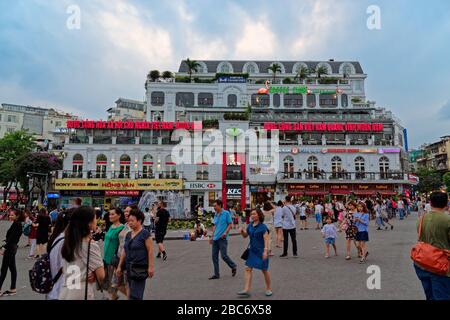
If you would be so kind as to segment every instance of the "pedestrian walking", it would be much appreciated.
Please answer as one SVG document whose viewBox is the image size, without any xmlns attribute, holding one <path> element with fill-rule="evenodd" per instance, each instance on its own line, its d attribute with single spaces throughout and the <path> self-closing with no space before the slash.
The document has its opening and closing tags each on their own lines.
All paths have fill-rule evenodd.
<svg viewBox="0 0 450 320">
<path fill-rule="evenodd" d="M 63 285 L 60 293 L 59 300 L 94 300 L 94 292 L 95 284 L 101 283 L 104 279 L 105 275 L 100 247 L 91 237 L 91 233 L 96 230 L 97 221 L 94 208 L 86 206 L 80 206 L 75 209 L 70 219 L 70 221 L 65 231 L 64 239 L 64 243 L 61 250 L 63 261 Z M 81 285 L 73 286 L 74 282 Z"/>
<path fill-rule="evenodd" d="M 432 246 L 434 255 L 430 257 L 428 255 L 424 257 L 433 264 L 437 264 L 436 256 L 443 256 L 442 263 L 446 263 L 447 273 L 438 273 L 425 265 L 421 265 L 418 261 L 414 261 L 414 266 L 417 276 L 420 280 L 427 300 L 450 300 L 450 271 L 448 258 L 450 254 L 450 216 L 445 212 L 448 205 L 448 195 L 444 192 L 437 191 L 432 193 L 430 197 L 431 203 L 431 211 L 421 217 L 417 223 L 418 235 L 419 233 L 418 241 Z M 429 253 L 431 248 L 427 249 Z M 444 258 L 447 254 L 447 259 Z"/>
<path fill-rule="evenodd" d="M 316 224 L 316 230 L 320 230 L 320 224 L 322 220 L 322 215 L 324 211 L 324 208 L 319 201 L 316 200 L 315 206 L 314 207 Z"/>
<path fill-rule="evenodd" d="M 116 272 L 119 277 L 122 273 L 123 267 L 127 272 L 127 277 L 129 289 L 129 300 L 143 300 L 144 291 L 145 291 L 146 280 L 153 277 L 154 273 L 154 266 L 153 245 L 150 233 L 142 226 L 145 216 L 139 209 L 135 208 L 129 212 L 128 223 L 132 231 L 126 235 L 124 248 Z"/>
<path fill-rule="evenodd" d="M 307 219 L 306 210 L 307 208 L 304 202 L 300 203 L 296 209 L 300 219 L 300 230 L 308 230 L 307 223 Z"/>
<path fill-rule="evenodd" d="M 39 211 L 39 213 L 36 221 L 37 225 L 37 249 L 36 258 L 38 257 L 45 252 L 44 248 L 48 241 L 49 235 L 51 231 L 51 220 L 46 209 L 42 207 Z"/>
<path fill-rule="evenodd" d="M 383 227 L 386 231 L 388 228 L 384 223 L 384 221 L 382 217 L 382 204 L 381 200 L 377 200 L 377 201 L 374 208 L 375 212 L 376 220 L 377 230 L 382 230 L 381 228 Z"/>
<path fill-rule="evenodd" d="M 119 236 L 120 232 L 124 229 L 125 217 L 123 211 L 119 208 L 114 208 L 109 211 L 109 218 L 111 225 L 108 231 L 106 232 L 104 242 L 104 254 L 103 256 L 105 272 L 105 280 L 103 284 L 103 289 L 108 291 L 111 300 L 118 300 L 117 289 L 113 285 L 113 278 L 115 271 L 118 266 L 119 258 L 117 255 L 117 253 L 119 246 Z M 149 231 L 148 229 L 145 230 Z"/>
<path fill-rule="evenodd" d="M 270 230 L 264 223 L 265 219 L 265 215 L 262 210 L 256 209 L 251 212 L 252 219 L 252 223 L 248 225 L 246 230 L 241 229 L 241 233 L 244 238 L 250 237 L 250 241 L 248 249 L 248 255 L 246 259 L 245 280 L 244 290 L 238 292 L 238 296 L 243 297 L 250 297 L 250 294 L 252 282 L 252 272 L 254 268 L 262 271 L 264 277 L 266 289 L 265 294 L 267 296 L 272 296 L 272 293 L 270 275 L 268 270 L 269 266 Z"/>
<path fill-rule="evenodd" d="M 270 201 L 266 201 L 263 206 L 262 213 L 263 211 L 265 224 L 268 228 L 269 232 L 269 247 L 268 245 L 269 251 L 269 256 L 273 256 L 272 247 L 272 237 L 274 233 L 274 216 L 275 208 Z"/>
<path fill-rule="evenodd" d="M 346 255 L 345 259 L 350 261 L 351 257 L 351 246 L 352 242 L 354 243 L 356 248 L 359 249 L 355 241 L 358 230 L 355 224 L 354 215 L 357 210 L 357 205 L 355 201 L 351 201 L 347 203 L 347 211 L 344 215 L 344 219 L 341 225 L 341 230 L 345 232 L 346 236 Z"/>
<path fill-rule="evenodd" d="M 282 226 L 283 226 L 282 210 L 283 206 L 283 203 L 280 199 L 276 205 L 276 207 L 274 213 L 274 225 L 276 236 L 276 245 L 277 249 L 282 247 L 283 237 L 283 230 Z"/>
<path fill-rule="evenodd" d="M 152 231 L 152 220 L 151 213 L 149 208 L 145 208 L 144 211 L 144 215 L 145 217 L 143 225 L 144 229 L 146 229 L 151 235 Z"/>
<path fill-rule="evenodd" d="M 295 213 L 295 208 L 291 202 L 291 196 L 285 196 L 285 203 L 282 210 L 283 228 L 283 239 L 284 237 L 283 246 L 283 252 L 280 258 L 287 258 L 288 250 L 288 245 L 289 235 L 291 238 L 293 249 L 293 257 L 296 258 L 298 257 L 297 252 L 296 228 Z"/>
<path fill-rule="evenodd" d="M 399 219 L 402 220 L 404 219 L 405 211 L 405 206 L 404 202 L 401 197 L 397 203 L 397 208 L 399 215 Z"/>
<path fill-rule="evenodd" d="M 213 236 L 210 238 L 209 242 L 212 246 L 212 257 L 214 269 L 214 275 L 209 278 L 211 280 L 220 278 L 219 265 L 219 252 L 221 253 L 221 257 L 231 269 L 233 278 L 235 276 L 237 271 L 237 267 L 235 263 L 230 259 L 227 253 L 227 249 L 229 234 L 229 232 L 232 227 L 232 222 L 231 215 L 229 211 L 223 209 L 223 202 L 219 199 L 214 201 L 214 207 L 215 213 L 213 223 L 214 224 L 212 232 Z"/>
<path fill-rule="evenodd" d="M 30 250 L 28 256 L 29 259 L 34 259 L 36 255 L 37 243 L 37 231 L 38 227 L 37 220 L 36 216 L 31 211 L 30 215 L 30 219 L 32 223 L 31 226 L 30 234 L 29 235 L 29 239 L 31 244 L 30 246 Z"/>
<path fill-rule="evenodd" d="M 58 214 L 55 223 L 52 234 L 50 235 L 47 247 L 47 254 L 49 255 L 50 267 L 51 274 L 54 282 L 52 290 L 46 295 L 46 300 L 58 300 L 64 281 L 62 274 L 63 270 L 63 259 L 61 251 L 64 243 L 65 231 L 70 221 L 71 216 L 73 213 L 74 209 L 68 209 Z"/>
<path fill-rule="evenodd" d="M 156 214 L 155 225 L 155 236 L 156 242 L 158 246 L 159 251 L 156 257 L 160 259 L 162 254 L 163 261 L 167 259 L 167 254 L 165 248 L 163 244 L 164 238 L 167 232 L 167 227 L 170 220 L 170 214 L 166 208 L 167 204 L 163 201 L 160 201 L 158 210 Z"/>
<path fill-rule="evenodd" d="M 367 250 L 366 244 L 369 240 L 368 232 L 369 218 L 369 213 L 367 208 L 365 204 L 362 202 L 357 205 L 357 212 L 353 215 L 355 224 L 358 229 L 355 240 L 356 240 L 359 252 L 360 263 L 365 263 L 369 253 Z"/>
<path fill-rule="evenodd" d="M 3 248 L 4 250 L 1 255 L 3 256 L 0 274 L 0 297 L 5 296 L 12 296 L 17 294 L 16 283 L 17 279 L 16 256 L 19 241 L 23 231 L 22 230 L 23 224 L 25 220 L 25 215 L 21 210 L 17 209 L 11 209 L 9 212 L 9 221 L 13 222 L 8 230 L 6 236 L 4 243 L 0 249 Z M 11 280 L 10 289 L 3 292 L 2 287 L 7 275 L 8 268 L 11 274 Z"/>
<path fill-rule="evenodd" d="M 326 251 L 325 258 L 329 258 L 330 248 L 332 245 L 335 253 L 335 256 L 337 256 L 337 250 L 335 242 L 337 235 L 337 229 L 335 225 L 334 225 L 332 221 L 332 217 L 328 216 L 326 220 L 327 224 L 323 226 L 322 230 L 321 231 L 322 235 L 325 240 L 325 245 Z"/>
</svg>

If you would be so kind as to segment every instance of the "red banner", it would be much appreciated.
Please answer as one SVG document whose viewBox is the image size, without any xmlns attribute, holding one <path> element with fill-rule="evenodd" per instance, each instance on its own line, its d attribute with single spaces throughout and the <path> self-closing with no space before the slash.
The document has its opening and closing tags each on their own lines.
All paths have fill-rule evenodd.
<svg viewBox="0 0 450 320">
<path fill-rule="evenodd" d="M 265 122 L 264 125 L 265 130 L 295 131 L 301 131 L 310 132 L 314 131 L 321 132 L 383 132 L 383 123 L 311 123 L 313 122 L 305 123 L 285 123 Z"/>
<path fill-rule="evenodd" d="M 129 191 L 123 190 L 125 191 L 120 191 L 108 190 L 110 191 L 105 191 L 105 196 L 139 196 L 139 191 L 133 191 L 127 190 Z"/>
<path fill-rule="evenodd" d="M 194 122 L 159 122 L 137 121 L 105 121 L 83 120 L 71 120 L 67 122 L 67 128 L 72 129 L 102 129 L 125 130 L 164 130 L 187 129 L 185 130 L 202 129 L 200 128 L 194 126 Z"/>
</svg>

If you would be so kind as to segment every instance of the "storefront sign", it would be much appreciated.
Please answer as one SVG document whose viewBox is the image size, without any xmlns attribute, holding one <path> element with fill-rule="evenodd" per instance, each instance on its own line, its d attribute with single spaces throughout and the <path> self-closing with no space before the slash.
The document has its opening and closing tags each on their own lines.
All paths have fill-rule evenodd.
<svg viewBox="0 0 450 320">
<path fill-rule="evenodd" d="M 196 130 L 202 130 L 202 121 L 190 122 L 158 122 L 136 121 L 108 121 L 78 120 L 71 120 L 66 123 L 68 129 L 102 129 L 125 130 L 173 130 L 177 129 Z"/>
<path fill-rule="evenodd" d="M 326 152 L 331 153 L 358 153 L 359 151 L 359 149 L 326 149 L 325 148 Z"/>
<path fill-rule="evenodd" d="M 127 190 L 129 191 L 105 191 L 105 196 L 128 196 L 130 197 L 135 196 L 139 196 L 139 191 L 131 191 Z"/>
<path fill-rule="evenodd" d="M 276 169 L 275 168 L 267 167 L 250 167 L 250 174 L 255 175 L 259 174 L 262 175 L 273 175 L 276 173 Z"/>
<path fill-rule="evenodd" d="M 398 148 L 381 148 L 377 151 L 381 154 L 386 153 L 400 153 L 400 149 Z"/>
<path fill-rule="evenodd" d="M 268 93 L 271 94 L 276 94 L 274 93 L 283 94 L 290 94 L 288 93 L 297 94 L 336 94 L 337 90 L 336 89 L 332 90 L 328 89 L 310 89 L 306 86 L 295 86 L 291 87 L 287 86 L 271 86 L 269 89 Z"/>
<path fill-rule="evenodd" d="M 323 132 L 383 132 L 383 123 L 315 123 L 311 122 L 307 123 L 285 123 L 265 122 L 264 125 L 265 130 L 295 131 L 314 132 L 314 131 Z"/>
<path fill-rule="evenodd" d="M 377 153 L 377 149 L 359 149 L 359 153 Z"/>
<path fill-rule="evenodd" d="M 218 78 L 218 83 L 246 83 L 246 78 L 245 78 L 241 76 L 222 76 Z"/>
<path fill-rule="evenodd" d="M 239 185 L 232 185 L 227 187 L 227 194 L 226 194 L 228 199 L 240 199 L 241 197 L 242 191 L 242 187 Z"/>
<path fill-rule="evenodd" d="M 152 180 L 144 179 L 129 180 L 121 179 L 56 179 L 55 184 L 55 190 L 108 190 L 112 191 L 142 190 L 181 190 L 183 187 L 183 179 L 156 179 Z"/>
<path fill-rule="evenodd" d="M 185 190 L 206 190 L 204 191 L 211 190 L 221 190 L 222 188 L 222 183 L 220 182 L 185 182 L 184 187 Z"/>
</svg>

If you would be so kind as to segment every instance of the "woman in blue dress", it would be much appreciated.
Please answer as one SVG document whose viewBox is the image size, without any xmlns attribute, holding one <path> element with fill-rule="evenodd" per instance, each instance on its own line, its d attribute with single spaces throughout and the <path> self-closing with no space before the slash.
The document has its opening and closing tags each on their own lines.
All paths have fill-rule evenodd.
<svg viewBox="0 0 450 320">
<path fill-rule="evenodd" d="M 252 223 L 248 225 L 247 230 L 241 229 L 241 233 L 244 238 L 250 237 L 249 253 L 246 261 L 245 276 L 245 287 L 243 291 L 238 292 L 238 296 L 243 297 L 250 297 L 251 284 L 252 280 L 252 272 L 254 268 L 261 270 L 264 276 L 266 287 L 266 296 L 271 296 L 272 294 L 270 276 L 268 269 L 269 265 L 269 261 L 268 257 L 269 251 L 269 229 L 264 223 L 264 214 L 261 209 L 257 208 L 251 212 Z"/>
</svg>

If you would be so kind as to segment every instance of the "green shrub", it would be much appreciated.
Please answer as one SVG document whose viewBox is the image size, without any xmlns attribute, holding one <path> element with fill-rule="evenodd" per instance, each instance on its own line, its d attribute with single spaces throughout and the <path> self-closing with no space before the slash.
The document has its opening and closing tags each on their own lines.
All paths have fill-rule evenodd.
<svg viewBox="0 0 450 320">
<path fill-rule="evenodd" d="M 285 84 L 292 84 L 293 83 L 291 79 L 290 78 L 287 78 L 283 79 L 282 83 Z"/>
<path fill-rule="evenodd" d="M 190 81 L 189 77 L 185 76 L 187 77 L 177 77 L 175 78 L 175 82 L 188 83 L 190 83 Z"/>
</svg>

